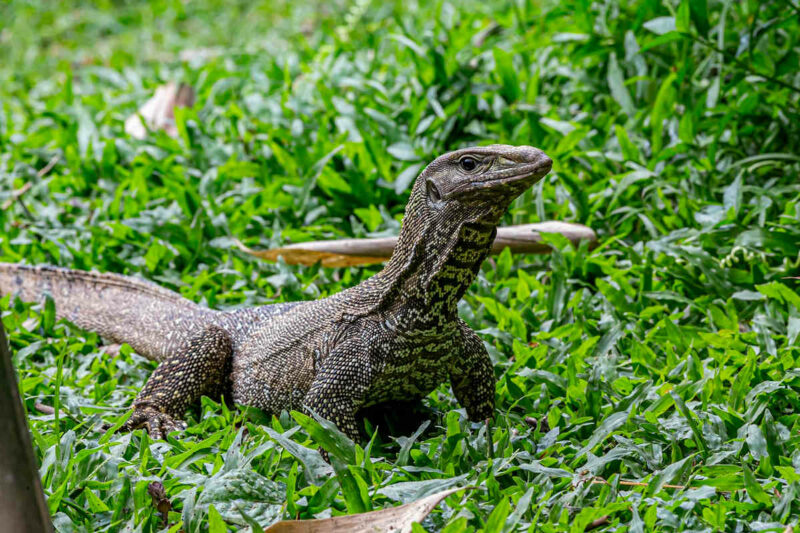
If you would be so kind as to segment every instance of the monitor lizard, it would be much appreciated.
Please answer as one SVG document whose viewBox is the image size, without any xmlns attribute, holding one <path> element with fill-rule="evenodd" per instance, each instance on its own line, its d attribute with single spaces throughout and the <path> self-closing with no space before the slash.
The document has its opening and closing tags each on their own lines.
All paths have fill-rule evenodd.
<svg viewBox="0 0 800 533">
<path fill-rule="evenodd" d="M 16 293 L 22 300 L 35 301 L 50 293 L 60 317 L 117 343 L 128 343 L 138 354 L 160 362 L 132 404 L 132 413 L 122 429 L 145 428 L 155 439 L 186 426 L 182 419 L 186 409 L 203 395 L 228 399 L 273 413 L 294 409 L 307 409 L 331 421 L 354 441 L 360 436 L 355 416 L 359 409 L 387 401 L 420 399 L 449 379 L 455 397 L 471 420 L 481 421 L 494 416 L 495 378 L 492 364 L 480 337 L 458 316 L 457 304 L 473 281 L 492 244 L 498 223 L 512 201 L 550 171 L 553 162 L 540 150 L 526 146 L 494 145 L 457 150 L 438 157 L 416 177 L 407 205 L 397 247 L 383 270 L 359 284 L 323 299 L 225 311 L 207 309 L 153 283 L 115 274 L 80 271 L 53 267 L 0 263 L 0 294 Z"/>
</svg>

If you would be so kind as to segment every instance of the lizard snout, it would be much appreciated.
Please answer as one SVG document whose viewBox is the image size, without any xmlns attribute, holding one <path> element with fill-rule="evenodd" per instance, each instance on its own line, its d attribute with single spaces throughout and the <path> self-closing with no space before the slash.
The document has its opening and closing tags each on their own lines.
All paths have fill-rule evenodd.
<svg viewBox="0 0 800 533">
<path fill-rule="evenodd" d="M 553 161 L 543 151 L 537 148 L 529 146 L 519 146 L 507 151 L 503 155 L 498 158 L 498 162 L 504 166 L 526 165 L 532 165 L 536 170 L 546 174 L 552 167 Z"/>
</svg>

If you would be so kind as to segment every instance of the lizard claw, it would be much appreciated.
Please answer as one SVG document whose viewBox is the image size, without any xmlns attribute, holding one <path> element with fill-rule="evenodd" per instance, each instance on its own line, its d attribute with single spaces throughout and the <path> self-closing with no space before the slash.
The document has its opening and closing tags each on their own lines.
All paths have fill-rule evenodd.
<svg viewBox="0 0 800 533">
<path fill-rule="evenodd" d="M 150 407 L 144 407 L 142 408 L 135 408 L 130 418 L 120 427 L 119 431 L 132 431 L 136 429 L 143 428 L 147 431 L 151 438 L 156 440 L 165 439 L 166 435 L 174 431 L 181 431 L 187 428 L 186 423 L 167 414 Z"/>
</svg>

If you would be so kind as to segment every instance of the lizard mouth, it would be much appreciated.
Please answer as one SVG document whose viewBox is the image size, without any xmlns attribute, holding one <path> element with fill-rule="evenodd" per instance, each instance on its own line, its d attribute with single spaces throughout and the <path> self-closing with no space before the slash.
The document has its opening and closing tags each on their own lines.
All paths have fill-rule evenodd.
<svg viewBox="0 0 800 533">
<path fill-rule="evenodd" d="M 487 179 L 481 181 L 480 184 L 506 184 L 531 178 L 531 185 L 538 181 L 551 171 L 552 167 L 552 159 L 545 157 L 529 163 L 521 163 L 512 161 L 505 158 L 499 158 L 496 163 L 500 167 L 496 170 L 491 172 Z"/>
</svg>

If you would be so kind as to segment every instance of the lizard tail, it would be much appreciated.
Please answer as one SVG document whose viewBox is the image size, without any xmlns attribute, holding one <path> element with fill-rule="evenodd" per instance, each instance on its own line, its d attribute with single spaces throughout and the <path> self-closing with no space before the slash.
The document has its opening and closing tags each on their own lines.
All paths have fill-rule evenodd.
<svg viewBox="0 0 800 533">
<path fill-rule="evenodd" d="M 96 332 L 114 343 L 128 343 L 138 354 L 160 362 L 176 352 L 183 342 L 205 325 L 214 323 L 215 312 L 199 306 L 175 293 L 150 282 L 116 274 L 91 272 L 44 266 L 34 266 L 0 263 L 0 296 L 13 293 L 26 301 L 41 301 L 47 293 L 54 299 L 57 318 L 65 318 L 81 328 Z"/>
</svg>

